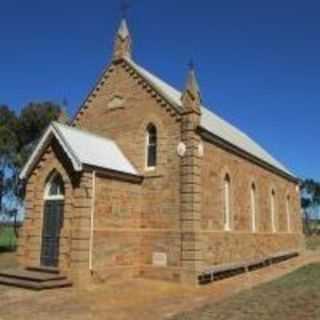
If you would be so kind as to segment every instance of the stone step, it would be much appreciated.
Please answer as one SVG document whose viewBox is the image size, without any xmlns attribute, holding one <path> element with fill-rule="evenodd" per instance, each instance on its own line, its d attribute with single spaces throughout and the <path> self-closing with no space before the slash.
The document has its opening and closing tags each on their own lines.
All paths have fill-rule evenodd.
<svg viewBox="0 0 320 320">
<path fill-rule="evenodd" d="M 60 270 L 56 267 L 37 266 L 30 266 L 26 267 L 26 270 L 33 271 L 48 273 L 59 274 L 60 272 Z"/>
<path fill-rule="evenodd" d="M 0 276 L 0 285 L 12 286 L 27 289 L 40 290 L 41 286 L 41 284 L 40 283 L 28 280 L 17 279 L 4 276 Z"/>
<path fill-rule="evenodd" d="M 69 279 L 66 279 L 62 280 L 58 280 L 43 282 L 41 284 L 41 289 L 39 290 L 50 289 L 56 289 L 60 288 L 71 287 L 73 285 L 72 281 L 68 280 Z"/>
<path fill-rule="evenodd" d="M 29 280 L 25 280 L 7 277 L 0 276 L 0 284 L 10 286 L 22 288 L 27 289 L 37 290 L 52 289 L 59 288 L 68 287 L 72 286 L 72 282 L 66 279 L 62 280 L 56 280 L 41 282 L 37 282 Z"/>
<path fill-rule="evenodd" d="M 38 272 L 21 269 L 9 269 L 7 270 L 0 270 L 0 276 L 3 277 L 11 278 L 36 282 L 42 282 L 58 280 L 65 280 L 66 276 L 62 274 L 54 274 L 50 273 Z"/>
</svg>

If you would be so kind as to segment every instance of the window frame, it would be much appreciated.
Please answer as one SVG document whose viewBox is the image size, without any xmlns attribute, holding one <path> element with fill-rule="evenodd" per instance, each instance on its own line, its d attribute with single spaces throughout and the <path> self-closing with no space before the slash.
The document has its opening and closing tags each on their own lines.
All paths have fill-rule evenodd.
<svg viewBox="0 0 320 320">
<path fill-rule="evenodd" d="M 231 225 L 231 179 L 229 174 L 226 174 L 223 181 L 224 195 L 224 213 L 223 211 L 224 217 L 224 230 L 225 232 L 229 232 L 232 230 Z"/>
<path fill-rule="evenodd" d="M 292 232 L 291 225 L 291 212 L 290 207 L 291 209 L 290 202 L 291 204 L 291 199 L 290 195 L 287 195 L 286 198 L 286 207 L 287 223 L 287 232 L 290 233 Z"/>
<path fill-rule="evenodd" d="M 64 182 L 62 176 L 58 173 L 54 173 L 47 182 L 45 187 L 44 200 L 64 200 L 65 196 L 65 189 Z M 57 194 L 51 194 L 51 188 L 53 184 L 54 183 L 58 180 L 56 179 L 59 179 L 58 190 L 57 188 L 58 192 Z"/>
<path fill-rule="evenodd" d="M 153 123 L 149 123 L 146 128 L 145 139 L 145 170 L 148 171 L 153 171 L 157 168 L 158 148 L 158 132 L 157 128 Z M 149 149 L 153 147 L 154 148 L 153 152 L 155 153 L 154 156 L 154 165 L 149 165 L 150 155 L 151 150 Z M 154 130 L 155 142 L 153 143 L 150 142 L 151 132 L 151 130 Z"/>
<path fill-rule="evenodd" d="M 251 217 L 251 229 L 253 233 L 256 233 L 257 231 L 257 219 L 256 215 L 257 209 L 256 188 L 256 184 L 254 183 L 251 184 L 250 193 L 250 199 Z"/>
<path fill-rule="evenodd" d="M 275 219 L 276 215 L 276 193 L 274 189 L 272 189 L 271 194 L 270 200 L 270 204 L 271 222 L 271 229 L 272 233 L 276 233 L 277 231 Z"/>
</svg>

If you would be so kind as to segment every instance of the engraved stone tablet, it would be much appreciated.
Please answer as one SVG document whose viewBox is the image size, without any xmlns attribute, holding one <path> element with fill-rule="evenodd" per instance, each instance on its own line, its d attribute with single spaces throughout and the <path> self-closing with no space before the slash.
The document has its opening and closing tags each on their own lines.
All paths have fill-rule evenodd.
<svg viewBox="0 0 320 320">
<path fill-rule="evenodd" d="M 119 108 L 123 108 L 124 104 L 124 99 L 122 97 L 115 95 L 117 96 L 111 97 L 113 98 L 109 101 L 108 105 L 108 109 L 111 110 L 117 109 Z"/>
<path fill-rule="evenodd" d="M 154 252 L 153 254 L 153 258 L 152 262 L 154 266 L 164 267 L 167 266 L 167 254 L 165 253 L 158 252 Z"/>
</svg>

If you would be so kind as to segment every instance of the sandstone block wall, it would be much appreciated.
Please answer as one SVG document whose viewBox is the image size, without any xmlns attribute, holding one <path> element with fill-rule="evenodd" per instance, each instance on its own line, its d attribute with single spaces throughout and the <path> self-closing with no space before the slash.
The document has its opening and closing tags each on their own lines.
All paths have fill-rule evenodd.
<svg viewBox="0 0 320 320">
<path fill-rule="evenodd" d="M 123 272 L 128 276 L 132 276 L 137 274 L 138 268 L 140 261 L 140 247 L 141 235 L 139 231 L 141 220 L 141 188 L 140 184 L 116 180 L 106 177 L 97 175 L 96 180 L 95 207 L 93 254 L 93 273 L 95 278 L 105 281 L 110 279 L 119 277 Z"/>
<path fill-rule="evenodd" d="M 117 225 L 124 224 L 125 228 L 129 228 L 128 237 L 133 237 L 134 232 L 139 232 L 141 244 L 139 258 L 144 270 L 144 276 L 159 277 L 159 272 L 164 273 L 166 267 L 158 268 L 153 263 L 154 253 L 164 253 L 167 257 L 167 268 L 177 268 L 180 262 L 180 212 L 180 160 L 177 154 L 176 149 L 181 137 L 181 120 L 173 110 L 171 106 L 127 66 L 121 63 L 113 66 L 111 71 L 107 72 L 75 122 L 76 126 L 110 138 L 116 141 L 128 159 L 133 163 L 144 178 L 140 195 L 143 200 L 141 203 L 139 220 L 135 219 L 124 220 L 118 219 Z M 158 145 L 156 170 L 150 171 L 146 169 L 145 150 L 146 129 L 149 123 L 153 123 L 157 129 Z M 166 271 L 166 276 L 176 278 L 175 271 Z M 126 237 L 125 233 L 121 233 Z"/>
<path fill-rule="evenodd" d="M 206 265 L 225 263 L 248 259 L 290 249 L 301 249 L 303 245 L 302 229 L 300 211 L 300 196 L 296 184 L 226 151 L 210 143 L 203 141 L 205 149 L 202 170 L 202 181 L 203 185 L 202 202 L 201 229 L 203 241 L 203 254 Z M 224 178 L 227 173 L 230 177 L 230 198 L 231 232 L 224 232 L 224 212 L 225 208 L 224 185 Z M 252 216 L 250 192 L 252 183 L 256 185 L 256 233 L 252 232 Z M 271 190 L 275 190 L 275 218 L 276 232 L 272 233 L 271 222 Z M 289 204 L 290 220 L 290 230 L 288 226 L 288 221 L 286 203 L 288 195 L 290 198 Z"/>
<path fill-rule="evenodd" d="M 59 266 L 63 269 L 69 269 L 72 262 L 71 256 L 72 234 L 73 194 L 73 184 L 77 178 L 70 179 L 71 167 L 64 155 L 57 142 L 53 141 L 41 158 L 28 181 L 26 188 L 25 209 L 25 219 L 20 239 L 18 245 L 18 260 L 24 265 L 39 265 L 40 261 L 42 234 L 44 199 L 45 186 L 50 177 L 55 171 L 60 173 L 63 179 L 65 187 L 65 193 L 64 216 L 63 226 L 61 232 Z"/>
</svg>

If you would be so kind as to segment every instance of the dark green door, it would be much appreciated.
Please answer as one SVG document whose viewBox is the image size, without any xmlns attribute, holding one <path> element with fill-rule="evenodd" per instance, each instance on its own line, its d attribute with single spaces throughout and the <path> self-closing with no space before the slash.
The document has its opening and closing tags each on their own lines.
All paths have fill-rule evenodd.
<svg viewBox="0 0 320 320">
<path fill-rule="evenodd" d="M 60 232 L 62 227 L 63 221 L 64 201 L 58 200 L 49 200 L 45 202 L 43 221 L 42 243 L 41 254 L 41 265 L 45 266 L 58 267 L 59 252 Z"/>
</svg>

